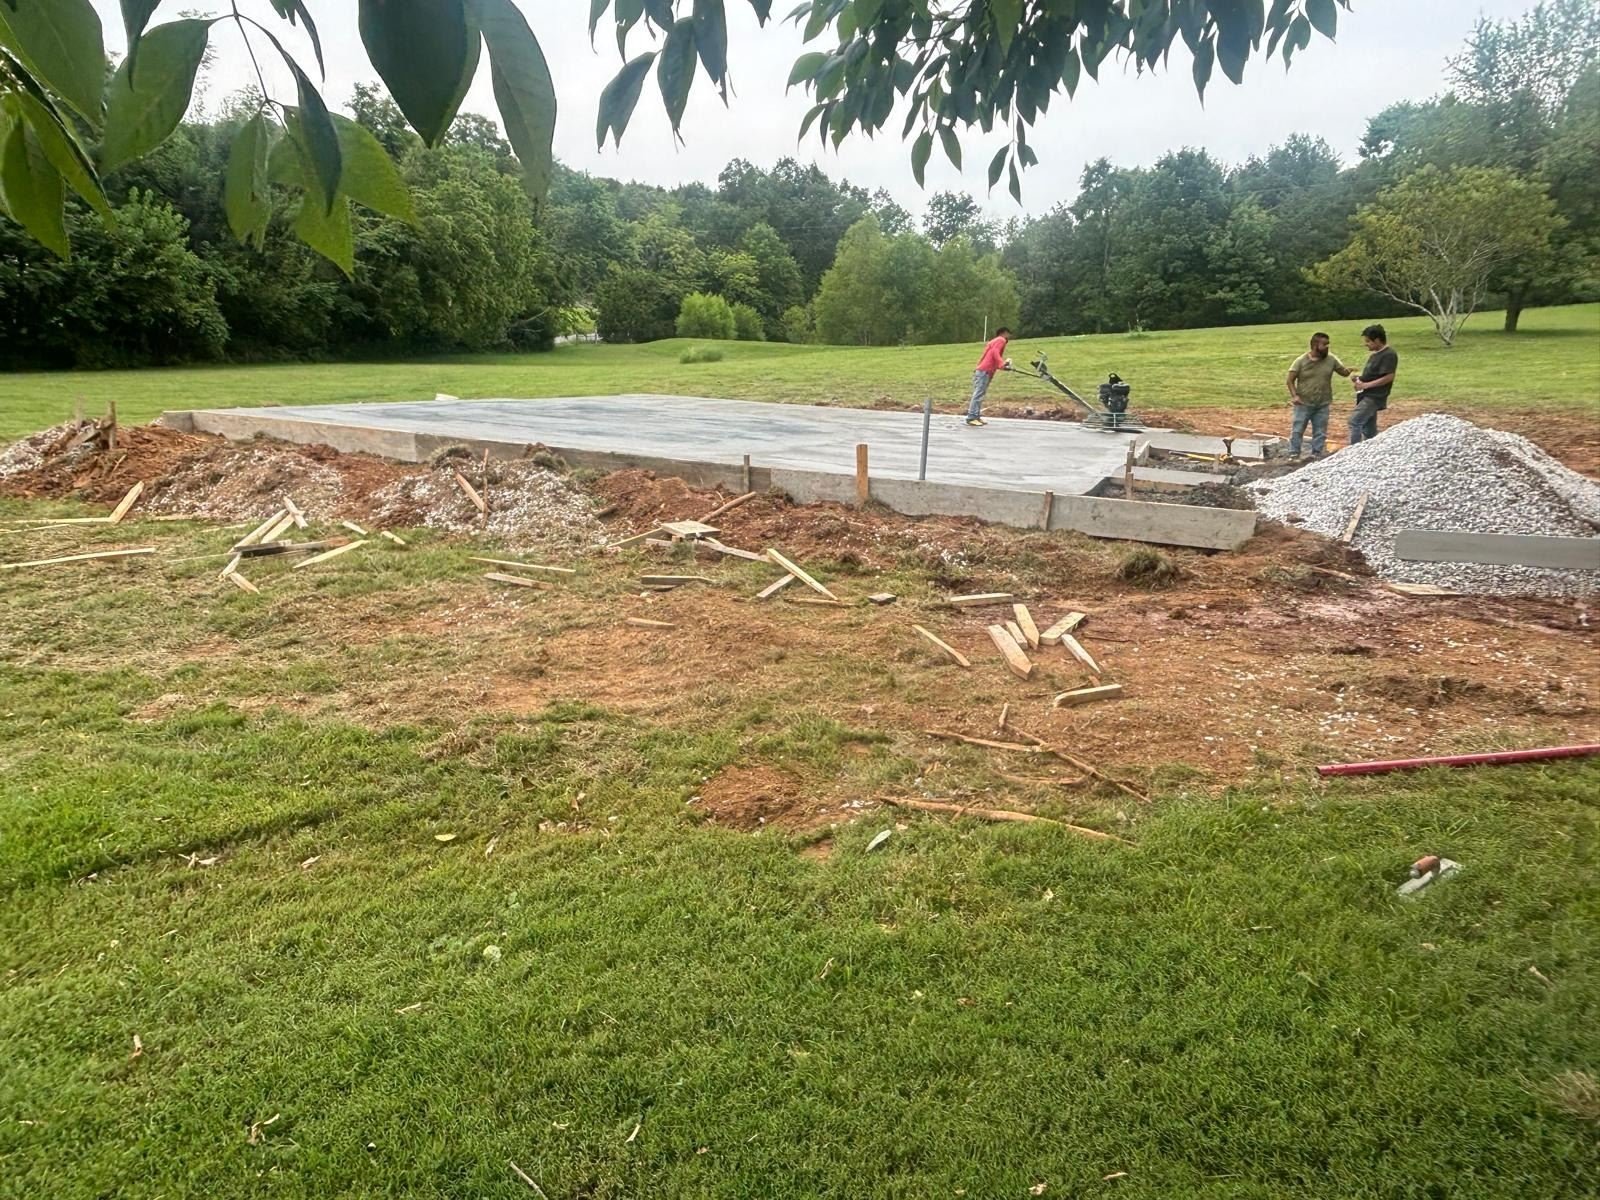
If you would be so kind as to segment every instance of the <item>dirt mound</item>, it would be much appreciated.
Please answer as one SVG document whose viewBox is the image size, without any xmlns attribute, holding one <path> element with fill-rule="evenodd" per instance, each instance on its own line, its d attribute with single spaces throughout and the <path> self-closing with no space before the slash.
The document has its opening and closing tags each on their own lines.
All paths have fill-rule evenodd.
<svg viewBox="0 0 1600 1200">
<path fill-rule="evenodd" d="M 489 463 L 487 482 L 478 471 L 461 471 L 488 506 L 487 515 L 479 510 L 456 480 L 457 468 L 446 463 L 435 469 L 409 471 L 368 496 L 364 506 L 367 519 L 381 525 L 420 526 L 451 532 L 469 533 L 480 532 L 500 538 L 514 551 L 547 545 L 579 550 L 601 545 L 608 539 L 605 529 L 594 515 L 595 503 L 566 477 L 532 461 Z"/>
</svg>

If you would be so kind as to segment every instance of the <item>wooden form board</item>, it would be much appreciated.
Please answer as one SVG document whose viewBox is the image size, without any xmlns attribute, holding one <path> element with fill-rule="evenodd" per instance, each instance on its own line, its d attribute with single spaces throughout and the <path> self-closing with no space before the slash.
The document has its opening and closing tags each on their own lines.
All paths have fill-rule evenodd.
<svg viewBox="0 0 1600 1200">
<path fill-rule="evenodd" d="M 1395 536 L 1394 551 L 1397 558 L 1408 561 L 1476 563 L 1498 565 L 1517 565 L 1557 569 L 1600 570 L 1600 537 L 1587 537 L 1439 532 L 1422 530 L 1402 530 Z"/>
</svg>

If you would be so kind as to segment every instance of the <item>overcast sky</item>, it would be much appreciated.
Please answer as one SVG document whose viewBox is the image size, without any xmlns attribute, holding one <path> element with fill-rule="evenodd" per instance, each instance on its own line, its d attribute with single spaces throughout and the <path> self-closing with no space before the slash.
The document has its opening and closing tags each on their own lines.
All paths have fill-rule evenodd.
<svg viewBox="0 0 1600 1200">
<path fill-rule="evenodd" d="M 1425 98 L 1442 90 L 1445 58 L 1457 51 L 1479 14 L 1494 19 L 1520 16 L 1534 0 L 1356 0 L 1354 12 L 1342 12 L 1337 44 L 1318 37 L 1286 73 L 1280 59 L 1252 61 L 1239 88 L 1216 72 L 1203 108 L 1193 92 L 1188 53 L 1179 42 L 1169 73 L 1141 77 L 1111 62 L 1097 85 L 1086 79 L 1071 104 L 1060 97 L 1029 137 L 1041 163 L 1025 174 L 1021 210 L 1001 187 L 985 198 L 985 166 L 1001 141 L 975 131 L 963 138 L 966 174 L 957 173 L 937 150 L 927 173 L 928 189 L 971 190 L 1001 219 L 1024 212 L 1038 214 L 1075 195 L 1083 165 L 1105 155 L 1121 166 L 1148 165 L 1169 149 L 1199 145 L 1230 164 L 1262 152 L 1299 130 L 1323 137 L 1348 161 L 1353 160 L 1367 119 L 1395 101 Z M 561 107 L 555 143 L 557 157 L 577 170 L 664 185 L 694 180 L 712 182 L 729 159 L 740 156 L 764 167 L 789 154 L 870 189 L 883 186 L 911 211 L 919 213 L 926 199 L 911 177 L 908 146 L 896 137 L 904 116 L 890 119 L 890 135 L 873 142 L 853 137 L 837 152 L 820 148 L 814 135 L 797 147 L 796 132 L 809 103 L 801 91 L 784 94 L 789 65 L 806 48 L 796 27 L 773 20 L 761 29 L 745 0 L 729 0 L 730 65 L 736 94 L 725 110 L 705 77 L 696 80 L 684 125 L 685 146 L 674 146 L 652 74 L 621 147 L 597 152 L 593 135 L 598 94 L 620 66 L 615 41 L 603 28 L 593 50 L 587 34 L 587 6 L 575 0 L 518 0 L 550 62 Z M 375 77 L 365 60 L 350 0 L 307 0 L 322 37 L 329 72 L 324 94 L 334 108 L 347 105 L 354 83 Z M 214 60 L 206 77 L 205 102 L 213 106 L 255 77 L 236 28 L 224 22 L 213 29 Z M 240 0 L 240 10 L 276 30 L 308 70 L 315 71 L 308 41 L 276 19 L 267 0 Z M 267 45 L 256 49 L 276 98 L 293 100 L 294 85 Z M 463 109 L 495 115 L 485 57 Z M 110 50 L 124 45 L 117 0 L 96 0 Z M 227 5 L 196 0 L 165 0 L 155 21 L 169 20 L 186 11 L 220 13 Z M 635 55 L 648 44 L 641 24 L 628 48 Z"/>
</svg>

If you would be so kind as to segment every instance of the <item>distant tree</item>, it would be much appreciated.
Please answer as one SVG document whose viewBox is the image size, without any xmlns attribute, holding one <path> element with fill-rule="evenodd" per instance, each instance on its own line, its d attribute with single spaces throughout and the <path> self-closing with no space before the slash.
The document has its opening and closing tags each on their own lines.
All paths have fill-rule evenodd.
<svg viewBox="0 0 1600 1200">
<path fill-rule="evenodd" d="M 1468 102 L 1494 107 L 1524 97 L 1548 120 L 1560 113 L 1578 79 L 1600 62 L 1600 7 L 1591 0 L 1544 0 L 1515 20 L 1492 21 L 1480 16 L 1463 52 L 1448 60 L 1448 76 L 1456 92 Z"/>
<path fill-rule="evenodd" d="M 695 292 L 684 297 L 676 322 L 676 336 L 720 340 L 733 340 L 737 332 L 735 314 L 727 301 L 721 296 Z"/>
<path fill-rule="evenodd" d="M 941 191 L 930 197 L 922 222 L 924 232 L 935 247 L 941 247 L 957 237 L 964 237 L 976 250 L 987 252 L 996 248 L 997 230 L 995 223 L 987 218 L 978 202 L 968 193 Z"/>
<path fill-rule="evenodd" d="M 790 307 L 803 301 L 806 295 L 800 269 L 785 243 L 771 226 L 762 221 L 751 226 L 739 241 L 739 249 L 754 265 L 758 296 L 749 302 L 761 313 L 766 337 L 776 340 L 783 338 L 783 314 Z"/>
<path fill-rule="evenodd" d="M 1016 326 L 1020 308 L 1015 280 L 1002 268 L 998 255 L 980 253 L 963 237 L 957 237 L 940 248 L 934 257 L 916 319 L 917 341 L 924 343 L 950 343 L 976 341 L 1000 325 Z"/>
<path fill-rule="evenodd" d="M 814 313 L 809 305 L 794 305 L 785 311 L 782 318 L 783 332 L 783 340 L 797 344 L 804 344 L 813 341 L 815 330 Z"/>
<path fill-rule="evenodd" d="M 934 253 L 928 242 L 914 233 L 886 238 L 873 215 L 867 215 L 852 226 L 840 243 L 837 258 L 825 274 L 814 302 L 816 339 L 827 344 L 860 345 L 889 345 L 915 340 L 917 319 L 933 265 Z"/>
<path fill-rule="evenodd" d="M 1220 304 L 1226 317 L 1233 320 L 1259 317 L 1268 311 L 1267 288 L 1276 268 L 1271 251 L 1272 221 L 1253 196 L 1234 201 L 1224 225 L 1212 232 L 1205 245 L 1208 278 L 1211 286 L 1206 298 Z"/>
<path fill-rule="evenodd" d="M 1480 305 L 1496 272 L 1517 259 L 1544 256 L 1560 220 L 1542 186 L 1520 179 L 1506 170 L 1472 167 L 1445 172 L 1428 166 L 1387 190 L 1357 214 L 1352 242 L 1316 268 L 1316 279 L 1329 285 L 1359 285 L 1430 317 L 1443 344 L 1451 346 L 1460 327 Z"/>
<path fill-rule="evenodd" d="M 735 328 L 735 337 L 741 341 L 765 341 L 766 337 L 763 319 L 760 313 L 750 305 L 735 302 L 731 307 Z"/>
<path fill-rule="evenodd" d="M 615 187 L 607 181 L 557 166 L 542 226 L 558 269 L 565 271 L 572 294 L 592 297 L 613 263 L 626 265 L 635 261 L 637 253 L 630 227 L 617 213 Z"/>
<path fill-rule="evenodd" d="M 653 271 L 639 266 L 614 264 L 596 292 L 596 331 L 603 340 L 614 343 L 637 343 L 674 337 L 676 318 L 685 293 Z"/>
<path fill-rule="evenodd" d="M 872 212 L 877 216 L 881 230 L 890 237 L 912 231 L 915 226 L 910 212 L 896 202 L 891 194 L 885 188 L 879 187 L 873 191 L 870 202 Z"/>
</svg>

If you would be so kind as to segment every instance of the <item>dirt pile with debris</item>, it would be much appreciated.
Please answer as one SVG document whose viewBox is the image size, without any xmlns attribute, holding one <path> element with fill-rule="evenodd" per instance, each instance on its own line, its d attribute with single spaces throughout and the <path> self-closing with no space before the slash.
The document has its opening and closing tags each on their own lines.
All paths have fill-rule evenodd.
<svg viewBox="0 0 1600 1200">
<path fill-rule="evenodd" d="M 1395 425 L 1372 440 L 1344 449 L 1285 478 L 1255 483 L 1261 513 L 1279 520 L 1295 520 L 1306 529 L 1330 536 L 1341 535 L 1364 493 L 1369 497 L 1352 543 L 1381 576 L 1391 581 L 1429 584 L 1463 592 L 1500 595 L 1584 595 L 1600 589 L 1600 572 L 1471 563 L 1437 563 L 1400 560 L 1394 553 L 1395 535 L 1402 530 L 1588 537 L 1600 532 L 1600 484 L 1560 464 L 1524 437 L 1478 426 L 1451 415 L 1431 414 Z"/>
</svg>

